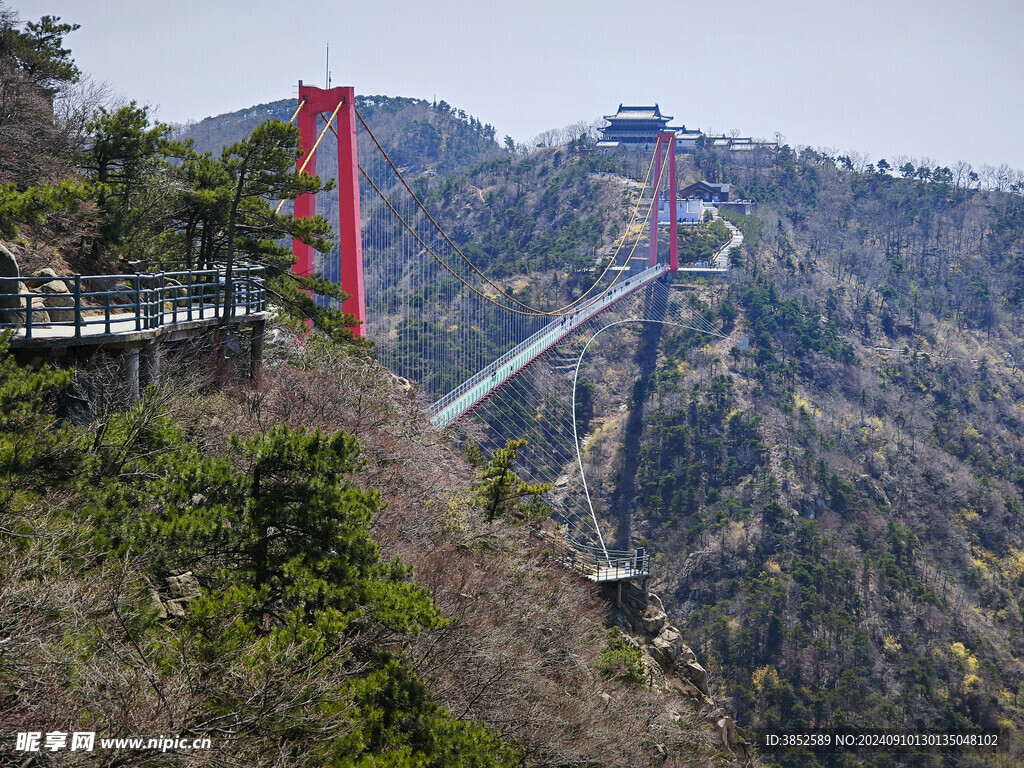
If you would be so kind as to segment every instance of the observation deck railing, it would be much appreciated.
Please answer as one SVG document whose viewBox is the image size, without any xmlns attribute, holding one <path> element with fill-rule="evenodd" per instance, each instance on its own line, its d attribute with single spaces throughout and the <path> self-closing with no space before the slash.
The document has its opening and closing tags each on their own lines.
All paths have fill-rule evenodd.
<svg viewBox="0 0 1024 768">
<path fill-rule="evenodd" d="M 77 338 L 154 330 L 165 326 L 222 318 L 227 310 L 226 269 L 211 269 L 152 273 L 93 275 L 0 277 L 0 328 L 18 329 L 16 338 L 27 340 L 35 338 Z M 267 308 L 266 274 L 264 266 L 243 264 L 232 269 L 232 317 L 243 317 L 265 312 Z M 66 290 L 40 293 L 21 290 L 21 285 L 40 285 L 61 281 Z"/>
<path fill-rule="evenodd" d="M 599 547 L 576 543 L 569 540 L 563 540 L 558 548 L 556 558 L 563 565 L 575 571 L 587 579 L 599 583 L 621 581 L 646 578 L 650 576 L 650 557 L 645 548 L 641 548 L 631 551 L 607 550 L 607 556 L 604 550 Z"/>
</svg>

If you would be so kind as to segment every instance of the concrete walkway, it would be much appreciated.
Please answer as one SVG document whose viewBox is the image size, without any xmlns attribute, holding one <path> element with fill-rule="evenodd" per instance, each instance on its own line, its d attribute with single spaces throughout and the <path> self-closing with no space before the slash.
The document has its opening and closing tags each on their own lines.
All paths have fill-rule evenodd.
<svg viewBox="0 0 1024 768">
<path fill-rule="evenodd" d="M 24 326 L 18 328 L 12 340 L 12 347 L 23 348 L 40 347 L 49 348 L 82 345 L 118 345 L 133 344 L 180 333 L 189 333 L 221 322 L 220 308 L 207 304 L 195 304 L 166 309 L 151 316 L 140 319 L 135 312 L 110 313 L 109 325 L 102 313 L 95 316 L 89 314 L 89 310 L 84 311 L 81 326 L 77 328 L 75 322 L 33 324 L 30 339 Z M 266 319 L 267 313 L 242 305 L 237 307 L 229 323 L 250 322 Z"/>
<path fill-rule="evenodd" d="M 714 266 L 704 267 L 686 267 L 680 266 L 677 271 L 682 272 L 713 273 L 724 273 L 729 271 L 731 267 L 729 253 L 732 248 L 741 246 L 743 242 L 743 236 L 739 229 L 726 219 L 722 218 L 716 208 L 712 208 L 713 214 L 713 220 L 721 221 L 730 231 L 732 235 L 731 240 L 718 251 L 712 259 Z"/>
</svg>

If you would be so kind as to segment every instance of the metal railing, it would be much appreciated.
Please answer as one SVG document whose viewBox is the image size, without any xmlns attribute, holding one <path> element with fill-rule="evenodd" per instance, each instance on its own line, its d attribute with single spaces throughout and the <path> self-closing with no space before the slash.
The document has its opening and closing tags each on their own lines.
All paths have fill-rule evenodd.
<svg viewBox="0 0 1024 768">
<path fill-rule="evenodd" d="M 32 339 L 34 330 L 72 328 L 74 337 L 150 330 L 190 321 L 222 318 L 226 310 L 225 268 L 172 272 L 98 275 L 0 277 L 0 328 L 24 329 L 24 338 Z M 267 307 L 266 275 L 264 266 L 243 264 L 232 269 L 232 315 L 249 315 L 265 311 Z M 39 286 L 59 281 L 66 290 L 39 292 L 21 290 L 21 284 Z"/>
<path fill-rule="evenodd" d="M 650 557 L 645 548 L 641 548 L 631 551 L 607 550 L 607 554 L 599 547 L 580 544 L 566 539 L 558 549 L 556 559 L 565 566 L 581 574 L 585 578 L 598 583 L 644 578 L 650 576 Z"/>
</svg>

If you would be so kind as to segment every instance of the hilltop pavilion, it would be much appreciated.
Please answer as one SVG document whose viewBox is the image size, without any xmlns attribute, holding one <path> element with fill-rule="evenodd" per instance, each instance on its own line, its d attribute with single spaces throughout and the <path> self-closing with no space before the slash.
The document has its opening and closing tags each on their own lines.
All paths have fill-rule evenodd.
<svg viewBox="0 0 1024 768">
<path fill-rule="evenodd" d="M 633 148 L 656 144 L 659 132 L 671 130 L 667 124 L 673 117 L 662 115 L 658 105 L 648 106 L 625 106 L 620 104 L 616 114 L 603 116 L 611 124 L 602 129 L 602 139 L 596 144 L 599 149 L 611 148 L 620 146 Z"/>
</svg>

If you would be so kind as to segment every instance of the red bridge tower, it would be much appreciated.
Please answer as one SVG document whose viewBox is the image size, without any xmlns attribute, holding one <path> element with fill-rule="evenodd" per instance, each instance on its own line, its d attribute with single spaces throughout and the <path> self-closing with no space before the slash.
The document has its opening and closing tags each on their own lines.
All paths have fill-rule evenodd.
<svg viewBox="0 0 1024 768">
<path fill-rule="evenodd" d="M 654 163 L 654 202 L 651 218 L 649 266 L 656 266 L 658 259 L 659 197 L 662 178 L 662 157 L 663 147 L 668 153 L 668 203 L 670 272 L 675 273 L 678 268 L 678 217 L 676 183 L 676 155 L 675 134 L 672 130 L 658 133 Z"/>
<path fill-rule="evenodd" d="M 301 169 L 310 155 L 308 166 L 315 174 L 316 162 L 314 146 L 317 140 L 318 115 L 326 120 L 336 112 L 337 126 L 339 219 L 340 274 L 341 287 L 351 297 L 343 303 L 343 311 L 354 315 L 361 324 L 352 329 L 355 336 L 364 337 L 366 318 L 362 252 L 358 162 L 357 158 L 355 98 L 353 86 L 324 89 L 306 85 L 299 81 L 299 100 L 302 106 L 297 117 L 303 154 L 296 165 Z M 293 243 L 294 264 L 293 272 L 298 275 L 309 275 L 315 272 L 314 249 L 296 239 Z M 315 200 L 312 194 L 306 193 L 295 199 L 294 218 L 307 218 L 315 215 Z"/>
</svg>

